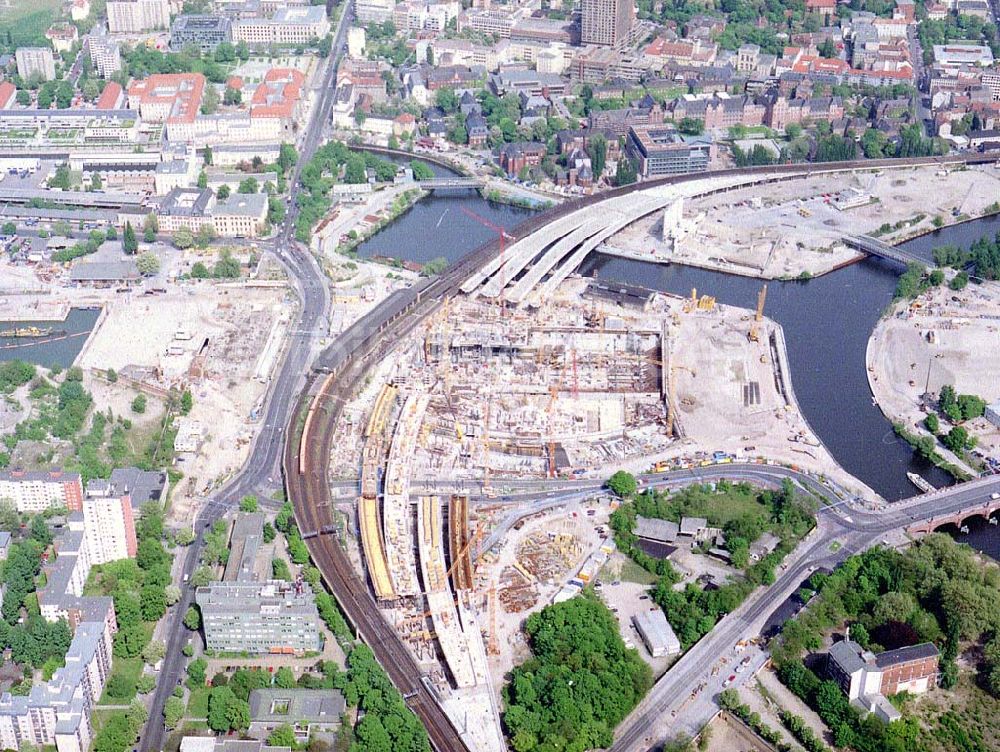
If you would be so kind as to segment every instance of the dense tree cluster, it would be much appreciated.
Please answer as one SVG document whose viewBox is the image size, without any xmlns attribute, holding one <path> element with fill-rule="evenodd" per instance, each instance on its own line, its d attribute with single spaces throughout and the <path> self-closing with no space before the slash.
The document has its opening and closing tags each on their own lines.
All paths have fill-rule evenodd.
<svg viewBox="0 0 1000 752">
<path fill-rule="evenodd" d="M 35 368 L 33 365 L 20 360 L 12 360 L 6 362 L 0 363 L 0 392 L 5 393 L 10 393 L 15 389 L 29 383 L 35 375 Z"/>
<path fill-rule="evenodd" d="M 625 648 L 614 616 L 591 592 L 550 606 L 528 618 L 524 628 L 534 656 L 512 672 L 510 681 L 504 689 L 505 708 L 503 722 L 515 751 L 570 749 L 589 749 L 610 746 L 614 729 L 648 691 L 652 681 L 651 672 L 635 650 Z"/>
<path fill-rule="evenodd" d="M 974 242 L 967 252 L 957 247 L 948 245 L 935 248 L 933 252 L 935 262 L 940 266 L 949 266 L 962 270 L 966 265 L 971 265 L 976 276 L 990 280 L 1000 279 L 1000 232 L 993 237 L 985 235 Z M 964 282 L 968 282 L 968 273 L 966 273 Z"/>
<path fill-rule="evenodd" d="M 148 712 L 141 701 L 135 700 L 129 707 L 127 711 L 116 711 L 108 715 L 105 721 L 94 738 L 93 747 L 94 752 L 123 752 L 135 743 L 148 716 Z"/>
<path fill-rule="evenodd" d="M 691 486 L 672 494 L 649 491 L 622 505 L 611 516 L 610 523 L 619 550 L 659 579 L 652 592 L 653 598 L 662 608 L 684 647 L 689 647 L 709 631 L 720 618 L 737 607 L 756 586 L 773 582 L 775 569 L 784 557 L 814 524 L 814 506 L 805 498 L 797 494 L 792 483 L 786 482 L 779 491 L 758 491 L 745 482 L 737 485 L 721 482 L 714 486 Z M 682 516 L 703 516 L 712 525 L 723 528 L 734 565 L 746 568 L 745 576 L 716 589 L 704 590 L 693 584 L 678 592 L 672 588 L 681 578 L 668 560 L 654 557 L 641 550 L 634 532 L 636 516 L 666 519 L 679 522 Z M 768 529 L 781 539 L 776 549 L 756 562 L 749 565 L 749 546 Z"/>
<path fill-rule="evenodd" d="M 878 548 L 850 558 L 831 574 L 814 574 L 810 583 L 821 594 L 796 619 L 786 622 L 780 639 L 772 647 L 773 658 L 786 685 L 815 709 L 831 729 L 837 746 L 851 747 L 862 752 L 922 750 L 916 722 L 908 717 L 887 727 L 876 720 L 860 718 L 836 683 L 822 680 L 801 661 L 806 652 L 821 649 L 823 632 L 847 622 L 851 625 L 851 637 L 873 652 L 925 641 L 937 642 L 942 652 L 941 684 L 949 687 L 958 677 L 954 661 L 962 641 L 976 643 L 986 640 L 985 660 L 981 665 L 984 686 L 997 693 L 1000 683 L 992 684 L 1000 656 L 996 640 L 1000 632 L 1000 574 L 994 567 L 982 568 L 972 551 L 944 535 L 933 533 L 903 552 Z"/>
</svg>

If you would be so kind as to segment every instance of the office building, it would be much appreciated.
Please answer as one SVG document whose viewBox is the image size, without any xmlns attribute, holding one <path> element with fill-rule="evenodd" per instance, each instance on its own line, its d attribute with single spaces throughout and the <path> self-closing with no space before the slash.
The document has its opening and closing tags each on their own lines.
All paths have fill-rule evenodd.
<svg viewBox="0 0 1000 752">
<path fill-rule="evenodd" d="M 217 235 L 223 237 L 257 237 L 265 223 L 269 198 L 263 194 L 234 194 L 222 201 L 217 201 L 211 190 L 177 187 L 150 207 L 157 217 L 161 233 L 173 233 L 182 226 L 195 233 L 204 225 L 212 227 Z M 196 446 L 189 449 L 178 449 L 178 451 L 192 451 Z"/>
<path fill-rule="evenodd" d="M 249 18 L 237 21 L 233 27 L 233 40 L 255 46 L 272 45 L 304 45 L 326 37 L 330 32 L 330 25 L 324 6 L 306 6 L 302 7 L 282 7 L 270 18 Z"/>
<path fill-rule="evenodd" d="M 291 748 L 271 746 L 262 741 L 256 740 L 246 740 L 219 738 L 212 736 L 184 736 L 180 742 L 179 752 L 291 752 Z"/>
<path fill-rule="evenodd" d="M 227 653 L 277 653 L 298 654 L 322 649 L 321 631 L 318 613 L 310 586 L 300 580 L 292 584 L 284 581 L 216 583 L 196 589 L 195 599 L 201 611 L 206 643 L 209 650 Z"/>
<path fill-rule="evenodd" d="M 345 698 L 340 691 L 333 689 L 306 689 L 300 688 L 284 689 L 276 687 L 252 690 L 249 697 L 251 723 L 247 733 L 251 736 L 265 739 L 281 725 L 291 725 L 299 744 L 307 744 L 313 732 L 336 734 L 340 726 L 340 719 L 346 708 Z"/>
<path fill-rule="evenodd" d="M 10 503 L 19 512 L 32 514 L 42 512 L 53 507 L 64 507 L 72 512 L 82 510 L 83 492 L 80 474 L 76 473 L 67 473 L 56 471 L 12 471 L 0 472 L 0 503 Z"/>
<path fill-rule="evenodd" d="M 621 48 L 628 43 L 635 17 L 634 0 L 581 0 L 581 44 L 586 45 L 607 46 Z"/>
<path fill-rule="evenodd" d="M 630 127 L 626 147 L 626 156 L 635 162 L 638 174 L 644 178 L 706 171 L 712 158 L 714 145 L 709 136 L 687 137 L 679 135 L 672 127 L 657 125 L 656 126 Z M 682 525 L 681 534 L 685 532 Z"/>
<path fill-rule="evenodd" d="M 259 549 L 263 540 L 264 513 L 239 514 L 234 524 L 231 535 L 229 548 L 230 552 L 224 571 L 223 580 L 227 582 L 253 582 L 260 579 L 256 570 L 255 563 Z M 265 562 L 270 569 L 270 561 Z"/>
<path fill-rule="evenodd" d="M 170 20 L 169 5 L 168 0 L 108 0 L 106 8 L 109 29 L 111 33 L 119 33 L 132 34 L 155 30 L 168 29 Z"/>
<path fill-rule="evenodd" d="M 144 79 L 131 82 L 127 91 L 129 109 L 138 111 L 144 121 L 169 123 L 180 122 L 191 122 L 197 117 L 206 84 L 206 78 L 201 73 L 180 73 L 176 74 L 154 74 Z"/>
<path fill-rule="evenodd" d="M 223 16 L 203 15 L 181 15 L 176 18 L 171 28 L 170 45 L 171 50 L 179 50 L 188 45 L 195 45 L 203 52 L 213 51 L 221 42 L 232 42 L 232 23 L 230 19 Z"/>
<path fill-rule="evenodd" d="M 122 67 L 122 62 L 119 43 L 107 37 L 92 37 L 87 39 L 87 45 L 91 61 L 98 76 L 105 79 L 120 71 Z"/>
<path fill-rule="evenodd" d="M 55 64 L 52 50 L 44 47 L 21 47 L 16 50 L 15 55 L 18 75 L 26 80 L 34 76 L 39 77 L 46 82 L 55 79 Z"/>
</svg>

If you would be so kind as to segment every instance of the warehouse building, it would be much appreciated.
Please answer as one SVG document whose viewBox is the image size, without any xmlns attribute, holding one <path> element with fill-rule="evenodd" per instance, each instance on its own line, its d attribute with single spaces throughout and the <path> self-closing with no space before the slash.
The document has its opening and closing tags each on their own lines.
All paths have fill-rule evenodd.
<svg viewBox="0 0 1000 752">
<path fill-rule="evenodd" d="M 642 611 L 633 617 L 633 622 L 640 636 L 652 657 L 657 658 L 681 653 L 681 646 L 662 609 L 658 608 Z"/>
</svg>

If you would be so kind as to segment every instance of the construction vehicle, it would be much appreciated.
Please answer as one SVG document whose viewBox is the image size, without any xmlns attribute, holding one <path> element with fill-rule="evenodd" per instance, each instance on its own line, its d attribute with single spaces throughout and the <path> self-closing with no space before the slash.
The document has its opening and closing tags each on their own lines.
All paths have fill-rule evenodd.
<svg viewBox="0 0 1000 752">
<path fill-rule="evenodd" d="M 759 325 L 763 317 L 763 313 L 767 292 L 767 286 L 765 283 L 758 295 L 757 305 L 753 321 L 747 336 L 749 341 L 755 342 L 759 342 Z"/>
</svg>

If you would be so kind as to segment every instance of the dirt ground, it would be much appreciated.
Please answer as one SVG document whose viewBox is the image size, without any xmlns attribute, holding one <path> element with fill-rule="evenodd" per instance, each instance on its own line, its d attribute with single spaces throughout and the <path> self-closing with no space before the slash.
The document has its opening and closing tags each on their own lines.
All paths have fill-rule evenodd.
<svg viewBox="0 0 1000 752">
<path fill-rule="evenodd" d="M 771 752 L 772 747 L 761 739 L 737 719 L 726 713 L 719 713 L 705 728 L 702 733 L 702 738 L 706 740 L 699 743 L 698 748 L 702 752 Z"/>
<path fill-rule="evenodd" d="M 1000 398 L 1000 385 L 995 377 L 1000 369 L 1000 283 L 988 282 L 981 285 L 971 285 L 961 292 L 955 292 L 943 286 L 928 292 L 911 304 L 899 304 L 893 316 L 881 320 L 873 331 L 866 356 L 870 386 L 883 412 L 891 420 L 914 426 L 922 421 L 926 413 L 921 407 L 921 397 L 926 391 L 936 396 L 943 385 L 952 384 L 959 393 L 977 394 L 991 404 Z M 1000 458 L 1000 431 L 983 418 L 967 423 L 979 440 L 978 451 Z"/>
<path fill-rule="evenodd" d="M 783 278 L 824 274 L 859 256 L 840 241 L 844 234 L 873 233 L 885 224 L 901 226 L 880 236 L 890 242 L 934 228 L 935 217 L 945 224 L 980 215 L 1000 194 L 1000 172 L 994 164 L 959 170 L 926 168 L 818 176 L 735 190 L 686 202 L 683 209 L 684 227 L 674 246 L 663 240 L 663 215 L 653 215 L 631 225 L 609 241 L 609 246 L 648 260 L 662 260 L 722 270 L 730 273 L 769 278 Z M 855 188 L 873 199 L 866 205 L 839 210 L 833 202 L 838 193 Z"/>
</svg>

